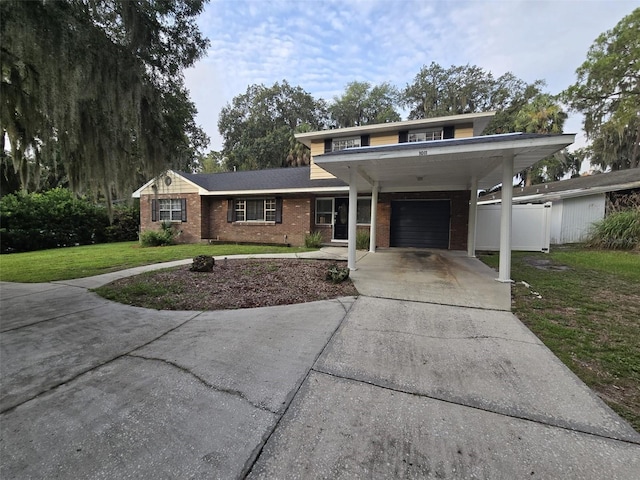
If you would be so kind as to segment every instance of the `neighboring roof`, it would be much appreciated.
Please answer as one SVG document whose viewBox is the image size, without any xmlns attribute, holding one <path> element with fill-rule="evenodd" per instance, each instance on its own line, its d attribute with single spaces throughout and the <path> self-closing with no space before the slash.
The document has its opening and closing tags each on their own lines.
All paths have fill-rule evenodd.
<svg viewBox="0 0 640 480">
<path fill-rule="evenodd" d="M 248 194 L 314 192 L 348 190 L 348 184 L 336 178 L 310 180 L 310 166 L 301 167 L 283 168 L 248 171 L 226 172 L 221 173 L 199 174 L 180 172 L 173 172 L 201 188 L 200 195 L 229 195 Z M 145 187 L 154 182 L 152 180 L 133 193 L 135 198 Z"/>
<path fill-rule="evenodd" d="M 490 112 L 463 114 L 397 122 L 392 122 L 353 127 L 325 130 L 295 134 L 295 138 L 309 148 L 312 140 L 318 140 L 340 136 L 357 135 L 377 133 L 393 132 L 410 129 L 443 126 L 457 125 L 472 122 L 474 125 L 474 131 L 478 131 L 477 135 L 484 130 L 496 113 L 496 111 Z"/>
<path fill-rule="evenodd" d="M 607 173 L 595 174 L 525 187 L 515 187 L 513 191 L 514 203 L 533 202 L 544 202 L 567 198 L 631 189 L 640 188 L 640 167 Z M 479 197 L 479 204 L 496 203 L 501 200 L 501 191 Z"/>
</svg>

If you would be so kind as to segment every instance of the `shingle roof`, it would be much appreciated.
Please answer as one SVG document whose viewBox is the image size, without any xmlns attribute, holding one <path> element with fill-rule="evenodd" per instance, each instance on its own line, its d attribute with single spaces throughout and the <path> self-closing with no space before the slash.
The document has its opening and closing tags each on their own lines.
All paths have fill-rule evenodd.
<svg viewBox="0 0 640 480">
<path fill-rule="evenodd" d="M 640 168 L 635 168 L 620 171 L 583 176 L 570 179 L 534 185 L 527 187 L 514 187 L 513 194 L 514 200 L 520 197 L 529 197 L 538 195 L 544 197 L 561 197 L 563 193 L 568 193 L 572 196 L 587 193 L 591 191 L 597 192 L 608 191 L 613 191 L 631 188 L 640 188 Z M 496 200 L 501 199 L 501 192 L 496 192 L 487 194 L 479 198 L 480 201 Z"/>
<path fill-rule="evenodd" d="M 211 192 L 224 191 L 284 190 L 293 189 L 307 189 L 333 187 L 344 187 L 348 185 L 338 178 L 310 180 L 310 166 L 270 169 L 262 170 L 229 172 L 205 174 L 196 174 L 180 172 L 175 172 L 201 187 Z"/>
</svg>

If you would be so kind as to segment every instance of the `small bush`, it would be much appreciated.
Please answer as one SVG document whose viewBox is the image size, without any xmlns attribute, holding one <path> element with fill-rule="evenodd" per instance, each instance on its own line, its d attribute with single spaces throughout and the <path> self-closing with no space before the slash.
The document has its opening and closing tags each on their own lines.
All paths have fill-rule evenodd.
<svg viewBox="0 0 640 480">
<path fill-rule="evenodd" d="M 346 280 L 349 276 L 349 271 L 348 267 L 342 267 L 335 264 L 331 264 L 329 268 L 327 274 L 326 279 L 331 282 L 335 284 L 340 283 Z"/>
<path fill-rule="evenodd" d="M 177 233 L 170 222 L 162 222 L 161 226 L 161 230 L 157 231 L 151 230 L 143 232 L 140 236 L 140 244 L 144 247 L 149 247 L 166 246 L 175 244 L 175 238 Z"/>
<path fill-rule="evenodd" d="M 323 241 L 322 232 L 316 231 L 305 235 L 305 247 L 310 248 L 321 248 Z"/>
<path fill-rule="evenodd" d="M 626 250 L 635 249 L 640 249 L 640 208 L 632 208 L 634 209 L 615 212 L 609 215 L 601 221 L 594 224 L 593 230 L 590 238 L 588 242 L 588 246 L 606 249 L 622 249 Z"/>
<path fill-rule="evenodd" d="M 360 230 L 358 230 L 356 236 L 356 249 L 361 250 L 367 250 L 369 249 L 370 239 L 370 235 L 368 231 Z"/>
<path fill-rule="evenodd" d="M 112 224 L 105 228 L 105 232 L 106 242 L 134 241 L 138 239 L 139 228 L 140 224 L 140 217 L 139 206 L 132 207 L 126 206 L 116 206 L 113 212 L 113 220 Z"/>
</svg>

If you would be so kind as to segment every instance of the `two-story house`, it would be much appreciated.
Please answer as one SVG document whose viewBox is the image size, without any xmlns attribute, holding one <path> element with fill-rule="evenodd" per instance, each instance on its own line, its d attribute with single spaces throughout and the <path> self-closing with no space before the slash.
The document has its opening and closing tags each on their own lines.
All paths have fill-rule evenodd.
<svg viewBox="0 0 640 480">
<path fill-rule="evenodd" d="M 545 135 L 527 134 L 481 135 L 495 114 L 488 112 L 336 129 L 296 134 L 296 138 L 311 149 L 311 166 L 304 167 L 210 174 L 192 174 L 170 171 L 150 181 L 133 194 L 140 198 L 141 230 L 158 229 L 162 221 L 172 221 L 182 233 L 180 241 L 191 242 L 208 241 L 249 242 L 303 245 L 306 234 L 320 230 L 326 243 L 349 245 L 349 266 L 355 269 L 355 237 L 358 230 L 370 231 L 370 250 L 380 247 L 412 247 L 466 250 L 474 255 L 476 190 L 504 183 L 503 196 L 511 190 L 513 174 L 573 143 L 574 135 Z M 505 209 L 503 223 L 505 251 L 510 240 L 510 209 Z M 501 279 L 507 281 L 510 273 L 503 272 L 503 253 L 501 248 Z"/>
</svg>

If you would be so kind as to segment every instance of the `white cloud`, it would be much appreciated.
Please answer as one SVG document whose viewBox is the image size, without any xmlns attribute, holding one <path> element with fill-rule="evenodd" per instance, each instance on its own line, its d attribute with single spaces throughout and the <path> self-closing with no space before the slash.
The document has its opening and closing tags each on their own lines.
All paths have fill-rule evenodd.
<svg viewBox="0 0 640 480">
<path fill-rule="evenodd" d="M 635 0 L 600 0 L 440 1 L 411 0 L 391 2 L 387 0 L 316 1 L 296 0 L 212 0 L 199 19 L 199 25 L 211 42 L 207 57 L 185 73 L 185 80 L 199 111 L 198 121 L 212 138 L 212 148 L 221 149 L 221 140 L 217 131 L 217 120 L 221 108 L 251 84 L 262 83 L 269 85 L 285 79 L 293 86 L 300 86 L 316 97 L 328 100 L 341 93 L 347 83 L 356 80 L 377 84 L 388 81 L 400 88 L 411 82 L 422 66 L 435 61 L 446 67 L 470 63 L 493 72 L 497 76 L 509 71 L 529 82 L 539 79 L 546 79 L 550 93 L 558 93 L 575 80 L 574 71 L 584 60 L 589 47 L 597 35 L 611 28 L 634 8 Z M 573 115 L 567 123 L 566 131 L 577 131 L 581 128 L 580 118 Z"/>
</svg>

